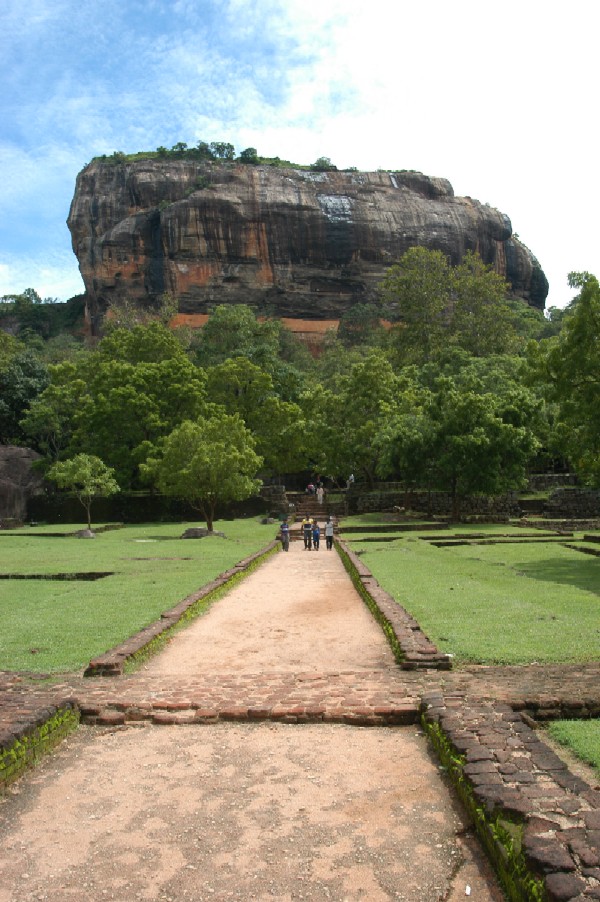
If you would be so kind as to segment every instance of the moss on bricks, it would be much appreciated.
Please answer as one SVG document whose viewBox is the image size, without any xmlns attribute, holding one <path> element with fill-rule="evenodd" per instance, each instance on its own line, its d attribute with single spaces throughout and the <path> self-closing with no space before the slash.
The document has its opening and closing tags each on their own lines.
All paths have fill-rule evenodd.
<svg viewBox="0 0 600 902">
<path fill-rule="evenodd" d="M 0 747 L 0 793 L 27 769 L 33 767 L 42 756 L 50 751 L 79 725 L 79 712 L 73 707 L 69 705 L 57 709 L 54 714 L 41 724 L 16 737 L 10 744 Z"/>
<path fill-rule="evenodd" d="M 499 879 L 510 902 L 546 902 L 547 898 L 543 880 L 531 873 L 527 867 L 522 849 L 523 823 L 516 819 L 511 820 L 501 813 L 488 810 L 477 802 L 470 781 L 463 771 L 467 760 L 455 748 L 439 724 L 429 721 L 424 714 L 421 718 L 422 727 L 435 749 L 443 767 L 471 818 L 478 834 L 494 866 Z"/>
</svg>

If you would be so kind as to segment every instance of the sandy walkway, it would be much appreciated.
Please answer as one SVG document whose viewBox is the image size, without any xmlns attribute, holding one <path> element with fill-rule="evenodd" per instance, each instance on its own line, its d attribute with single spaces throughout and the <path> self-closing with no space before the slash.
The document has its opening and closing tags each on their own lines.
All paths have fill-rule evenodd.
<svg viewBox="0 0 600 902">
<path fill-rule="evenodd" d="M 305 552 L 300 542 L 292 542 L 289 552 L 276 554 L 229 593 L 225 603 L 219 602 L 204 616 L 197 620 L 144 668 L 144 673 L 158 676 L 209 673 L 252 673 L 260 671 L 298 671 L 390 668 L 395 666 L 392 652 L 380 629 L 355 591 L 336 551 Z"/>
<path fill-rule="evenodd" d="M 413 902 L 502 899 L 488 867 L 452 799 L 418 728 L 359 728 L 330 724 L 306 725 L 222 723 L 210 726 L 130 726 L 107 730 L 84 727 L 0 802 L 0 902 L 112 900 L 163 902 L 260 899 L 291 900 L 407 900 Z M 266 669 L 328 672 L 366 668 L 397 671 L 386 642 L 361 601 L 334 552 L 305 552 L 296 542 L 288 554 L 278 553 L 184 632 L 139 677 L 163 685 L 182 674 L 260 672 Z"/>
</svg>

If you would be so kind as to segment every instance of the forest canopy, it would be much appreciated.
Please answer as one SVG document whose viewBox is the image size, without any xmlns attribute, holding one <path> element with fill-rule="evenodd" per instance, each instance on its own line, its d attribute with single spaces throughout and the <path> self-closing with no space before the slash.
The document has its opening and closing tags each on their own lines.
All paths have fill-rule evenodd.
<svg viewBox="0 0 600 902">
<path fill-rule="evenodd" d="M 597 278 L 587 273 L 571 275 L 576 295 L 566 311 L 550 311 L 549 315 L 508 299 L 507 284 L 474 254 L 468 253 L 460 265 L 452 267 L 442 253 L 415 247 L 387 272 L 376 304 L 351 307 L 315 357 L 278 319 L 259 317 L 248 305 L 216 307 L 203 330 L 170 329 L 165 317 L 153 319 L 132 307 L 126 317 L 115 317 L 102 339 L 90 344 L 64 321 L 57 332 L 36 312 L 48 306 L 32 292 L 0 300 L 0 325 L 11 323 L 11 333 L 0 330 L 0 433 L 2 443 L 26 445 L 43 455 L 45 469 L 83 454 L 97 458 L 112 471 L 121 490 L 168 489 L 166 457 L 184 437 L 218 435 L 208 424 L 236 422 L 246 444 L 245 485 L 312 471 L 344 481 L 349 473 L 371 486 L 378 480 L 397 480 L 408 486 L 452 491 L 459 506 L 461 497 L 478 493 L 497 494 L 524 486 L 528 472 L 568 465 L 587 484 L 600 486 L 600 416 L 597 403 L 600 364 L 600 289 Z"/>
</svg>

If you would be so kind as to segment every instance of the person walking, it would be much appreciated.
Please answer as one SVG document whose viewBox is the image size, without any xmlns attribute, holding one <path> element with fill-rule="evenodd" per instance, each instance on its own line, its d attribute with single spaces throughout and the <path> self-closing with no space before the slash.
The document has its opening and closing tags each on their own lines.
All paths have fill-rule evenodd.
<svg viewBox="0 0 600 902">
<path fill-rule="evenodd" d="M 304 542 L 304 546 L 305 550 L 312 550 L 312 522 L 310 518 L 306 515 L 302 522 L 302 527 Z"/>
<path fill-rule="evenodd" d="M 313 546 L 314 550 L 318 551 L 320 543 L 320 528 L 318 522 L 314 519 L 312 527 L 312 534 Z"/>
<path fill-rule="evenodd" d="M 324 489 L 322 485 L 317 486 L 316 494 L 319 505 L 323 505 L 324 495 Z"/>
<path fill-rule="evenodd" d="M 287 552 L 289 551 L 290 534 L 288 520 L 284 519 L 281 524 L 280 530 L 280 534 L 282 546 L 283 550 Z"/>
<path fill-rule="evenodd" d="M 327 550 L 332 550 L 333 544 L 334 528 L 334 524 L 330 514 L 325 524 L 325 532 L 326 546 Z"/>
</svg>

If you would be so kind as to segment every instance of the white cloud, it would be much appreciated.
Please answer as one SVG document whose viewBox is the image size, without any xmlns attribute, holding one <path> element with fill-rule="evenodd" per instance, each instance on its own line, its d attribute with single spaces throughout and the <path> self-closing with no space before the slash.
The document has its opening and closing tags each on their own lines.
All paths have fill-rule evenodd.
<svg viewBox="0 0 600 902">
<path fill-rule="evenodd" d="M 11 257 L 4 255 L 0 262 L 0 296 L 22 293 L 26 288 L 34 288 L 42 298 L 51 297 L 63 301 L 85 291 L 75 258 L 68 254 L 56 254 L 40 257 L 29 257 L 25 256 Z"/>
<path fill-rule="evenodd" d="M 458 194 L 468 194 L 501 209 L 539 259 L 552 284 L 551 303 L 564 303 L 570 296 L 565 277 L 570 268 L 600 271 L 594 216 L 600 197 L 596 180 L 596 142 L 591 130 L 596 103 L 596 37 L 600 20 L 600 5 L 593 0 L 571 0 L 567 9 L 538 0 L 506 0 L 501 9 L 469 0 L 430 0 L 426 5 L 396 0 L 252 0 L 103 0 L 102 15 L 90 15 L 93 3 L 64 0 L 2 0 L 0 28 L 7 51 L 0 93 L 0 203 L 13 235 L 39 240 L 42 223 L 70 254 L 65 222 L 77 172 L 92 156 L 119 150 L 132 152 L 178 141 L 226 140 L 240 149 L 253 145 L 260 153 L 306 163 L 327 155 L 340 167 L 411 168 L 449 178 Z M 34 244 L 22 250 L 25 262 L 40 252 Z"/>
</svg>

